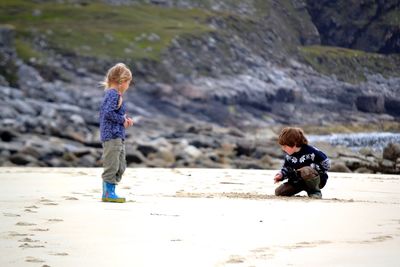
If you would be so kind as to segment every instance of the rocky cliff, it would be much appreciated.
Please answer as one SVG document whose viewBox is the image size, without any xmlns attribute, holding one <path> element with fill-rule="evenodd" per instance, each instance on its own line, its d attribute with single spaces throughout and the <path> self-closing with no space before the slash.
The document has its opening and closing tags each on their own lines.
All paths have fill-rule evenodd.
<svg viewBox="0 0 400 267">
<path fill-rule="evenodd" d="M 307 1 L 307 8 L 320 34 L 322 44 L 326 45 L 337 46 L 366 51 L 387 54 L 400 53 L 400 31 L 399 27 L 400 21 L 400 1 L 394 1 L 375 0 L 359 1 L 348 1 L 340 0 L 334 2 L 327 0 L 321 1 Z"/>
<path fill-rule="evenodd" d="M 373 124 L 375 131 L 398 130 L 400 91 L 398 40 L 395 26 L 398 13 L 397 1 L 386 1 L 360 5 L 352 4 L 347 7 L 352 17 L 342 15 L 343 1 L 332 3 L 308 1 L 270 1 L 247 0 L 238 2 L 226 1 L 163 0 L 153 1 L 116 0 L 98 1 L 3 1 L 0 5 L 0 30 L 1 150 L 2 164 L 19 164 L 57 166 L 100 165 L 101 145 L 98 139 L 97 111 L 103 92 L 96 86 L 107 69 L 117 61 L 123 61 L 131 66 L 138 86 L 129 90 L 126 98 L 130 114 L 144 118 L 128 134 L 128 162 L 133 165 L 160 166 L 191 166 L 257 168 L 276 168 L 280 163 L 281 152 L 272 139 L 281 125 L 296 124 L 312 129 L 343 127 L 353 129 L 361 125 Z M 385 32 L 385 39 L 376 28 L 378 24 Z M 397 172 L 395 161 L 388 172 Z"/>
</svg>

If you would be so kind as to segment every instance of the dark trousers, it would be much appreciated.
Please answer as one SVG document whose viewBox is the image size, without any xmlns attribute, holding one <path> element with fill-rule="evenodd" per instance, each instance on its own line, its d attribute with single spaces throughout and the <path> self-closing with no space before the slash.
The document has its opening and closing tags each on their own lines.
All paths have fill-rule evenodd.
<svg viewBox="0 0 400 267">
<path fill-rule="evenodd" d="M 305 180 L 301 180 L 296 183 L 288 182 L 286 182 L 282 184 L 275 189 L 275 195 L 278 196 L 292 196 L 304 190 L 305 191 L 309 194 L 312 193 L 313 188 L 311 188 L 303 181 Z M 327 182 L 327 178 L 323 177 L 321 177 L 319 184 L 319 189 L 321 189 L 325 186 Z"/>
</svg>

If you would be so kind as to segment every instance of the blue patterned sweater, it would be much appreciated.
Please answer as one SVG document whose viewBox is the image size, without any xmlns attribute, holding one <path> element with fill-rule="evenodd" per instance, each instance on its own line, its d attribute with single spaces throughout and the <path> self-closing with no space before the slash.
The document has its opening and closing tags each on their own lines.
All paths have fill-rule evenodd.
<svg viewBox="0 0 400 267">
<path fill-rule="evenodd" d="M 121 138 L 123 141 L 125 138 L 125 129 L 123 124 L 125 120 L 124 116 L 126 111 L 125 104 L 122 102 L 121 108 L 118 108 L 118 102 L 120 95 L 116 89 L 106 89 L 104 97 L 101 105 L 100 112 L 100 134 L 101 142 L 104 142 L 113 139 Z"/>
<path fill-rule="evenodd" d="M 291 155 L 286 154 L 282 170 L 281 171 L 283 175 L 283 179 L 287 179 L 285 172 L 285 168 L 288 167 L 296 170 L 303 167 L 307 166 L 311 166 L 318 171 L 322 179 L 328 179 L 327 171 L 330 169 L 330 161 L 326 154 L 321 151 L 315 147 L 305 144 L 301 146 L 300 151 L 296 152 Z"/>
</svg>

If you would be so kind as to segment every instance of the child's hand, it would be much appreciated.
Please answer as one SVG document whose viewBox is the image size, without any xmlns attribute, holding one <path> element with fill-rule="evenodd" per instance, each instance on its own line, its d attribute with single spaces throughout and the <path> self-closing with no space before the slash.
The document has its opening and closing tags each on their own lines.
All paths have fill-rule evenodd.
<svg viewBox="0 0 400 267">
<path fill-rule="evenodd" d="M 277 183 L 282 180 L 282 174 L 283 173 L 279 172 L 275 175 L 274 179 L 274 183 Z"/>
<path fill-rule="evenodd" d="M 128 126 L 133 126 L 134 122 L 132 118 L 128 118 Z"/>
<path fill-rule="evenodd" d="M 124 125 L 125 128 L 131 127 L 133 125 L 133 121 L 132 118 L 130 118 L 125 115 L 124 118 L 125 118 Z"/>
</svg>

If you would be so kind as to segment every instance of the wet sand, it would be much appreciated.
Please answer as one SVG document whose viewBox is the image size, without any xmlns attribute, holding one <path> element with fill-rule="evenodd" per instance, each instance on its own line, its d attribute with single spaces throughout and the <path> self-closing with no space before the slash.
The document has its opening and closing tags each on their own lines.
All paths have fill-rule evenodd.
<svg viewBox="0 0 400 267">
<path fill-rule="evenodd" d="M 273 171 L 255 170 L 208 169 L 128 169 L 116 192 L 128 198 L 125 204 L 105 203 L 100 202 L 101 191 L 100 168 L 0 168 L 1 193 L 0 198 L 1 215 L 0 232 L 0 266 L 124 266 L 147 267 L 171 266 L 176 267 L 247 266 L 399 266 L 400 236 L 400 175 L 347 174 L 331 173 L 322 200 L 309 199 L 303 192 L 299 197 L 283 198 L 274 196 Z"/>
</svg>

